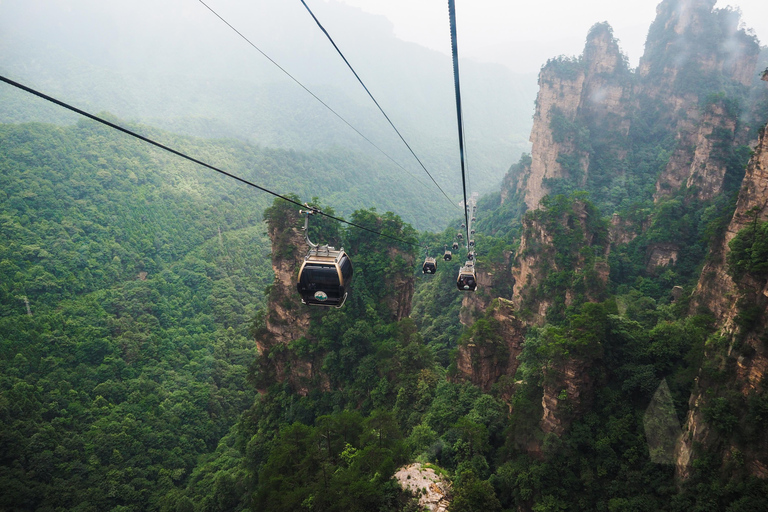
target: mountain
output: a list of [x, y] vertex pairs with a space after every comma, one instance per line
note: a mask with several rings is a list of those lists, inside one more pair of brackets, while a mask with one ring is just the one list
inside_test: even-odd
[[[764, 441], [759, 425], [763, 395], [764, 280], [762, 251], [764, 126], [768, 118], [768, 90], [760, 79], [766, 64], [766, 49], [740, 27], [736, 11], [714, 8], [715, 1], [664, 1], [659, 5], [638, 70], [629, 69], [607, 23], [593, 26], [581, 57], [552, 59], [542, 68], [531, 139], [533, 151], [510, 170], [499, 193], [480, 201], [478, 230], [506, 240], [506, 257], [480, 265], [478, 278], [490, 293], [464, 298], [461, 319], [470, 329], [459, 346], [453, 378], [473, 383], [510, 403], [511, 412], [504, 462], [491, 479], [500, 497], [519, 482], [520, 474], [550, 473], [557, 487], [541, 479], [514, 490], [502, 504], [526, 510], [544, 505], [569, 510], [568, 502], [578, 501], [580, 509], [644, 506], [659, 510], [688, 510], [708, 505], [744, 511], [761, 506], [767, 496]], [[678, 488], [631, 489], [633, 481], [675, 478]], [[595, 490], [620, 484], [625, 491], [609, 499]]]

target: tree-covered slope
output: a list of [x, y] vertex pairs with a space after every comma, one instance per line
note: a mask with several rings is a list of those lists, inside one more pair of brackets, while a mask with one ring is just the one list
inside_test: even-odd
[[[257, 351], [249, 330], [265, 303], [265, 291], [272, 282], [271, 249], [261, 217], [269, 197], [85, 120], [69, 127], [34, 124], [0, 126], [0, 379], [1, 509], [175, 510], [186, 486], [215, 498], [229, 479], [211, 483], [211, 468], [240, 468], [241, 453], [232, 454], [233, 435], [226, 436], [241, 414], [253, 405], [257, 393], [246, 377]], [[259, 148], [239, 142], [190, 139], [134, 127], [198, 157], [270, 188], [323, 195], [336, 201], [343, 213], [377, 195], [387, 207], [403, 200], [420, 207], [407, 190], [395, 195], [380, 193], [392, 188], [390, 176], [378, 174], [345, 151], [303, 153]], [[386, 245], [362, 251], [369, 236], [363, 232], [350, 239], [359, 272], [383, 282], [392, 263], [376, 256]], [[368, 223], [377, 216], [370, 211], [352, 215], [357, 222]], [[365, 283], [363, 278], [349, 307], [363, 300]], [[401, 219], [386, 215], [402, 228]]]

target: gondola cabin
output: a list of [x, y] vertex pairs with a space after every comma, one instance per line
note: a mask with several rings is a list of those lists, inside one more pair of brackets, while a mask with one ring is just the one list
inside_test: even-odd
[[426, 257], [422, 267], [422, 272], [425, 274], [436, 274], [436, 259], [432, 257]]
[[304, 304], [315, 306], [334, 307], [341, 308], [345, 302], [353, 273], [352, 263], [342, 247], [338, 252], [334, 247], [322, 246], [316, 248], [312, 248], [306, 256], [299, 272], [297, 288]]
[[474, 239], [470, 239], [469, 244], [470, 247], [474, 247], [475, 246], [475, 242]]
[[443, 256], [445, 262], [446, 261], [451, 261], [452, 257], [452, 253], [451, 251], [446, 249]]
[[475, 272], [473, 263], [471, 261], [467, 261], [465, 266], [461, 267], [457, 280], [457, 288], [461, 291], [475, 291], [477, 287]]
[[459, 248], [459, 246], [457, 242], [453, 242], [452, 247], [453, 250], [458, 250]]

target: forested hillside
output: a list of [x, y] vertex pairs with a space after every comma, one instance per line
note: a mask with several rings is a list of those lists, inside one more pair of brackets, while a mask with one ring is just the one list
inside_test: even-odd
[[[0, 395], [2, 508], [108, 510], [115, 508], [176, 510], [178, 497], [169, 491], [192, 483], [213, 494], [207, 473], [198, 474], [202, 455], [216, 452], [231, 457], [232, 438], [225, 435], [255, 400], [256, 389], [246, 378], [257, 351], [251, 333], [253, 321], [264, 313], [265, 291], [274, 279], [269, 261], [271, 248], [261, 216], [269, 197], [87, 121], [65, 127], [38, 124], [0, 125], [0, 230], [0, 292], [1, 388]], [[354, 179], [366, 192], [357, 192], [343, 173], [353, 177], [367, 170], [345, 152], [305, 154], [256, 148], [239, 142], [186, 139], [136, 126], [206, 160], [269, 187], [325, 194], [343, 208], [352, 208], [356, 200], [392, 186], [378, 185], [375, 175]], [[383, 204], [405, 198], [383, 195]]]

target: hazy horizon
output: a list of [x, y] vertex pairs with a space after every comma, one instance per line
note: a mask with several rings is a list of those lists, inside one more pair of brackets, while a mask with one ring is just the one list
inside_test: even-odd
[[[497, 0], [457, 0], [456, 4], [460, 56], [480, 61], [502, 64], [517, 73], [537, 73], [548, 58], [560, 55], [577, 56], [582, 52], [586, 35], [590, 27], [596, 23], [606, 21], [611, 25], [623, 51], [627, 54], [631, 66], [636, 67], [642, 54], [648, 30], [656, 14], [656, 7], [662, 0], [641, 0], [633, 2], [617, 2], [613, 0], [593, 0], [586, 2], [571, 2], [567, 0], [551, 0], [530, 3], [508, 2]], [[447, 28], [447, 2], [443, 0], [421, 0], [417, 3], [407, 0], [321, 0], [327, 3], [339, 2], [357, 7], [366, 12], [383, 16], [391, 22], [396, 37], [447, 54], [450, 49]], [[743, 26], [752, 30], [764, 46], [768, 43], [768, 3], [763, 0], [719, 0], [715, 8], [733, 7], [741, 9]]]

